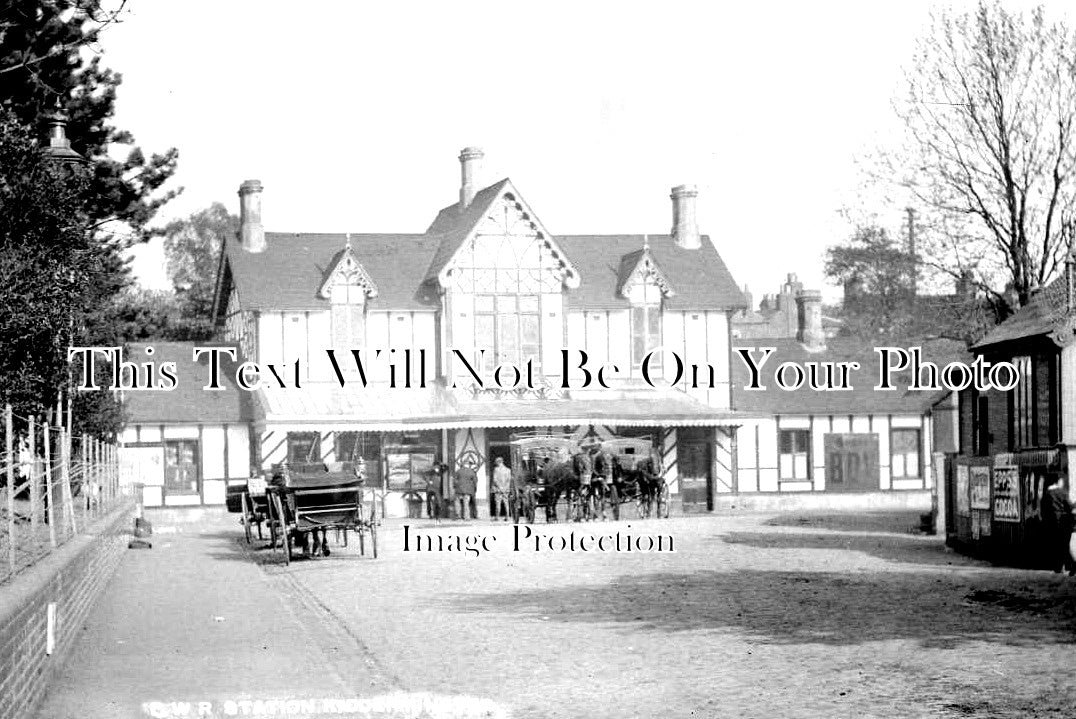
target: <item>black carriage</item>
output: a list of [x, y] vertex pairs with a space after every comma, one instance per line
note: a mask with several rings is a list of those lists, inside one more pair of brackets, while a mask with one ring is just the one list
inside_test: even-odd
[[511, 444], [512, 482], [509, 495], [509, 508], [514, 522], [518, 523], [521, 518], [530, 523], [534, 522], [539, 508], [544, 508], [547, 522], [558, 520], [557, 507], [558, 502], [563, 496], [567, 508], [565, 514], [567, 520], [582, 518], [585, 497], [569, 468], [572, 459], [580, 450], [578, 443], [568, 435], [512, 434]]
[[661, 473], [660, 456], [649, 437], [635, 438], [615, 438], [601, 442], [601, 451], [613, 460], [612, 482], [604, 499], [611, 508], [614, 519], [619, 519], [621, 505], [629, 503], [634, 505], [638, 518], [657, 517], [666, 519], [669, 515], [670, 490]]
[[327, 532], [332, 529], [343, 546], [348, 546], [348, 533], [354, 531], [358, 535], [360, 554], [365, 554], [368, 543], [373, 557], [377, 558], [377, 528], [380, 522], [376, 510], [377, 504], [371, 493], [371, 502], [365, 499], [368, 490], [364, 485], [362, 469], [353, 462], [327, 464], [275, 465], [266, 489], [267, 505], [267, 523], [270, 530], [272, 548], [279, 546], [284, 550], [285, 565], [290, 563], [293, 547], [302, 548], [307, 556], [328, 555]]

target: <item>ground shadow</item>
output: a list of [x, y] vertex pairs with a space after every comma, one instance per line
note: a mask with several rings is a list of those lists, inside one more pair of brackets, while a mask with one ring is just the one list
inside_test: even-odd
[[935, 572], [893, 572], [849, 573], [742, 570], [731, 572], [706, 571], [687, 574], [658, 573], [621, 577], [608, 585], [563, 587], [493, 594], [467, 594], [451, 597], [458, 611], [507, 613], [531, 619], [589, 623], [622, 623], [626, 628], [672, 632], [734, 630], [748, 633], [755, 640], [777, 644], [817, 644], [850, 645], [896, 639], [917, 640], [925, 647], [953, 648], [963, 642], [979, 640], [1017, 645], [1048, 643], [1076, 643], [1076, 582], [1060, 583], [1052, 575], [1021, 582], [1002, 577], [972, 583], [941, 577]]
[[986, 566], [987, 563], [952, 553], [938, 540], [915, 535], [878, 534], [745, 531], [730, 531], [703, 540], [711, 543], [740, 544], [758, 548], [778, 550], [801, 549], [857, 551], [889, 561], [922, 565], [965, 566]]
[[921, 512], [913, 510], [880, 510], [878, 511], [814, 512], [810, 511], [784, 513], [765, 521], [765, 526], [798, 527], [806, 527], [842, 531], [873, 533], [919, 534]]

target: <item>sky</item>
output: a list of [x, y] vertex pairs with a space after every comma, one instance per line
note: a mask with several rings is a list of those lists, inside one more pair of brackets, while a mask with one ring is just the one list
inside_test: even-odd
[[[839, 212], [858, 203], [856, 158], [896, 133], [891, 101], [900, 90], [901, 72], [929, 21], [930, 2], [755, 2], [730, 5], [708, 2], [284, 2], [235, 0], [129, 0], [123, 22], [103, 36], [104, 64], [122, 74], [115, 124], [132, 132], [147, 153], [179, 148], [179, 167], [171, 186], [185, 190], [157, 216], [160, 225], [220, 201], [238, 215], [237, 188], [247, 178], [262, 180], [264, 226], [271, 232], [423, 232], [440, 208], [457, 201], [460, 148], [483, 147], [482, 185], [509, 177], [551, 234], [667, 233], [671, 225], [670, 187], [697, 184], [699, 230], [709, 235], [737, 281], [756, 294], [776, 292], [789, 271], [833, 299], [840, 291], [823, 285], [823, 254], [853, 231]], [[132, 265], [143, 286], [167, 286], [160, 241], [139, 248]], [[898, 211], [878, 219], [896, 230], [904, 215]]]

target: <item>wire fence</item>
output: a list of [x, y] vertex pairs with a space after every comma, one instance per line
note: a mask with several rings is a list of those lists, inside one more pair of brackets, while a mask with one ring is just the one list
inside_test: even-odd
[[[35, 417], [19, 417], [8, 404], [3, 411], [3, 440], [0, 449], [0, 585], [38, 561], [93, 524], [95, 520], [131, 499], [119, 484], [117, 446], [87, 435], [74, 435], [61, 424], [52, 425]], [[57, 411], [53, 419], [59, 422], [63, 412]]]

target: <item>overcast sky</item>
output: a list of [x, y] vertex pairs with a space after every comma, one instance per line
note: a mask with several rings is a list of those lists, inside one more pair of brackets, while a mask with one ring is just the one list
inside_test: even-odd
[[[115, 124], [132, 132], [146, 152], [179, 148], [179, 169], [173, 182], [187, 189], [159, 215], [161, 224], [221, 200], [238, 213], [237, 188], [245, 178], [263, 181], [263, 218], [269, 231], [354, 232], [422, 232], [440, 208], [456, 201], [459, 181], [458, 152], [470, 144], [484, 148], [483, 185], [509, 176], [551, 233], [668, 233], [671, 222], [670, 187], [684, 182], [699, 185], [699, 229], [710, 236], [738, 282], [756, 293], [774, 292], [787, 272], [796, 272], [809, 286], [822, 287], [822, 252], [851, 232], [837, 212], [855, 201], [856, 156], [893, 133], [891, 98], [899, 91], [901, 70], [929, 19], [930, 2], [751, 2], [732, 9], [719, 3], [289, 2], [222, 0], [133, 0], [125, 22], [104, 36], [105, 64], [123, 74]], [[147, 286], [164, 286], [160, 244], [140, 250], [135, 269]], [[896, 229], [902, 216], [882, 218]]]

